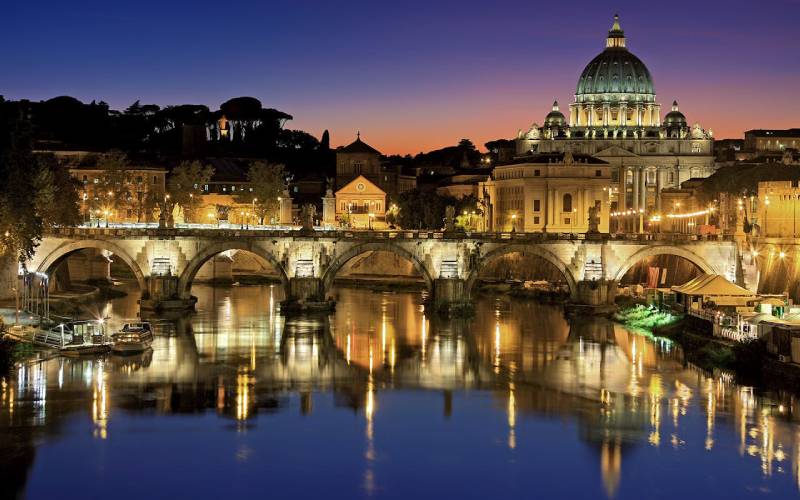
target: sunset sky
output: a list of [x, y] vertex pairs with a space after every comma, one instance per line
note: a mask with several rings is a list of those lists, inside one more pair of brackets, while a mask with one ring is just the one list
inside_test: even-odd
[[0, 31], [5, 61], [0, 78], [0, 93], [8, 99], [43, 99], [68, 94], [85, 101], [102, 100], [121, 110], [136, 100], [163, 105], [186, 103], [205, 104], [214, 109], [230, 97], [250, 95], [295, 117], [286, 126], [319, 135], [329, 128], [332, 146], [349, 143], [360, 129], [363, 139], [384, 153], [415, 153], [453, 144], [465, 136], [482, 147], [487, 140], [514, 137], [517, 130], [541, 121], [555, 98], [567, 109], [581, 70], [601, 50], [614, 13], [618, 12], [631, 49], [651, 70], [663, 115], [676, 98], [689, 121], [713, 129], [716, 138], [741, 137], [746, 129], [800, 127], [800, 0], [628, 2], [442, 1], [358, 2], [270, 0], [258, 2], [85, 1], [76, 6], [72, 2], [31, 0], [4, 6], [4, 29]]

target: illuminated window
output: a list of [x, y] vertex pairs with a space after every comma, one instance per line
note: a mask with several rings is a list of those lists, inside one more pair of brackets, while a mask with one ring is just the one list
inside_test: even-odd
[[533, 211], [535, 212], [539, 212], [540, 210], [540, 204], [541, 200], [537, 199], [536, 199], [534, 200], [533, 201]]
[[563, 195], [562, 202], [562, 211], [565, 212], [571, 212], [572, 210], [572, 195], [568, 193], [567, 193]]
[[540, 217], [538, 216], [534, 216], [533, 221], [533, 223], [537, 225], [540, 224]]

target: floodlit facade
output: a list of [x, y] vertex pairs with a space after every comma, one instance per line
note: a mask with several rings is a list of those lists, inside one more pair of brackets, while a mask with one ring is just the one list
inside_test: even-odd
[[526, 131], [520, 130], [516, 141], [516, 155], [562, 152], [595, 156], [610, 164], [615, 188], [612, 194], [613, 210], [661, 210], [660, 192], [664, 188], [677, 188], [684, 180], [709, 176], [714, 170], [713, 134], [696, 123], [690, 127], [676, 100], [662, 121], [661, 105], [657, 102], [653, 78], [644, 63], [627, 48], [627, 40], [616, 16], [608, 33], [605, 49], [588, 64], [579, 76], [574, 101], [569, 107], [569, 119], [564, 115], [558, 103], [554, 102], [551, 112], [546, 116], [542, 125], [535, 123]]
[[586, 233], [589, 229], [589, 209], [595, 206], [597, 210], [598, 230], [606, 233], [609, 229], [609, 199], [612, 166], [603, 160], [587, 155], [577, 155], [568, 152], [541, 154], [520, 158], [516, 163], [494, 167], [493, 179], [479, 185], [479, 199], [483, 205], [492, 207], [487, 213], [489, 230], [500, 231], [513, 231], [569, 233]]

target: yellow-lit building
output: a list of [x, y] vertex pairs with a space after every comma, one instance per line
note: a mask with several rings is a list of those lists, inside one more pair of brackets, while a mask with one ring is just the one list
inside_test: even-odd
[[486, 212], [488, 231], [508, 231], [573, 233], [585, 233], [589, 228], [589, 209], [597, 206], [598, 228], [599, 232], [609, 232], [609, 191], [611, 187], [611, 164], [591, 156], [567, 152], [534, 155], [518, 159], [517, 163], [495, 166], [492, 179], [479, 185], [478, 195]]
[[[165, 194], [166, 169], [158, 167], [138, 166], [130, 167], [125, 170], [126, 195], [115, 194], [110, 195], [106, 192], [108, 188], [107, 171], [93, 166], [76, 166], [68, 168], [70, 175], [81, 183], [79, 194], [81, 206], [81, 211], [84, 215], [85, 220], [98, 219], [107, 219], [111, 222], [149, 222], [155, 219], [154, 213], [157, 203]], [[128, 193], [131, 199], [126, 199]]]
[[336, 215], [337, 221], [354, 228], [385, 228], [386, 198], [386, 193], [363, 175], [359, 175], [340, 189], [335, 193], [336, 205]]
[[[790, 238], [797, 237], [800, 232], [800, 184], [800, 180], [788, 180], [786, 181], [767, 181], [758, 183], [757, 223], [759, 227], [761, 236]], [[800, 170], [797, 175], [800, 179]]]

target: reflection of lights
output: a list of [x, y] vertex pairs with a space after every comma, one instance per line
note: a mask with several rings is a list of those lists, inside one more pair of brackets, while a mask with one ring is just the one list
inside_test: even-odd
[[516, 424], [516, 404], [514, 390], [514, 385], [512, 382], [509, 386], [509, 392], [507, 408], [509, 432], [508, 443], [508, 447], [513, 450], [516, 446], [515, 428]]
[[104, 361], [99, 361], [97, 367], [97, 374], [95, 378], [95, 385], [93, 393], [92, 414], [92, 419], [95, 425], [95, 429], [93, 434], [95, 438], [99, 438], [105, 440], [107, 437], [108, 431], [107, 427], [108, 423], [108, 401], [107, 386], [105, 382]]

